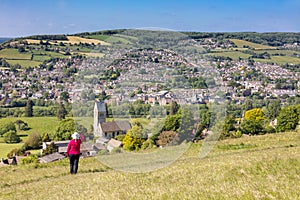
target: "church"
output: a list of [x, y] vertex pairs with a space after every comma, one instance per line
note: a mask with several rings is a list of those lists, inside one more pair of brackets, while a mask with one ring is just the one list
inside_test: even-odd
[[129, 129], [131, 129], [131, 124], [127, 121], [120, 121], [106, 122], [107, 115], [105, 103], [100, 101], [96, 101], [94, 107], [94, 135], [97, 137], [103, 138], [110, 139], [122, 134], [126, 134]]

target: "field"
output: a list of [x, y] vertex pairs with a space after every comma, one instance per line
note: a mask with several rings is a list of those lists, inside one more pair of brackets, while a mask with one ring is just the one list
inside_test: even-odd
[[284, 64], [288, 63], [289, 64], [299, 64], [300, 62], [300, 58], [288, 56], [271, 56], [271, 59], [255, 59], [257, 58], [253, 59], [258, 62], [267, 63], [271, 63]]
[[131, 39], [135, 37], [132, 37], [119, 34], [117, 35], [110, 36], [106, 35], [95, 35], [87, 36], [92, 39], [100, 40], [104, 41], [108, 43], [115, 44], [121, 43], [122, 44], [131, 44], [131, 42], [127, 39]]
[[[299, 64], [300, 62], [300, 58], [295, 56], [299, 54], [299, 52], [298, 51], [286, 50], [279, 50], [274, 47], [259, 44], [253, 43], [247, 41], [235, 39], [231, 39], [231, 41], [235, 43], [238, 47], [239, 48], [223, 49], [218, 49], [214, 50], [210, 53], [207, 55], [214, 56], [229, 57], [234, 60], [238, 60], [240, 58], [244, 59], [248, 59], [252, 55], [241, 52], [246, 50], [250, 50], [257, 54], [261, 54], [267, 51], [270, 55], [270, 59], [262, 59], [254, 58], [255, 61], [265, 63], [275, 63], [279, 65], [283, 65], [287, 63], [292, 64]], [[245, 49], [244, 46], [248, 46]]]
[[0, 138], [0, 157], [6, 157], [7, 153], [11, 151], [12, 149], [17, 147], [21, 147], [26, 139], [30, 133], [37, 132], [41, 134], [47, 133], [51, 133], [56, 130], [55, 129], [59, 122], [57, 118], [55, 117], [31, 117], [25, 118], [27, 117], [23, 117], [19, 118], [1, 118], [0, 120], [0, 124], [5, 124], [9, 122], [14, 122], [18, 119], [22, 120], [28, 124], [30, 128], [30, 130], [24, 131], [18, 131], [18, 134], [21, 135], [22, 142], [18, 144], [9, 144], [3, 143], [3, 138]]
[[10, 65], [14, 65], [18, 64], [24, 68], [33, 67], [39, 66], [42, 62], [41, 61], [27, 60], [7, 60], [7, 61]]
[[[199, 155], [203, 143], [194, 144], [175, 162], [163, 168], [151, 172], [137, 173], [121, 172], [105, 166], [99, 161], [99, 157], [80, 159], [79, 172], [75, 177], [68, 174], [68, 159], [57, 162], [46, 164], [34, 164], [25, 166], [19, 165], [15, 167], [8, 166], [0, 168], [0, 176], [5, 178], [0, 179], [0, 199], [74, 199], [74, 195], [78, 199], [300, 199], [300, 132], [291, 132], [269, 135], [255, 136], [224, 140], [217, 143], [207, 157], [200, 159]], [[131, 164], [123, 160], [117, 160], [125, 165]]]
[[275, 47], [259, 44], [250, 42], [243, 40], [235, 39], [231, 39], [232, 42], [236, 44], [238, 48], [243, 48], [245, 46], [249, 46], [250, 48], [254, 48], [255, 50], [266, 49], [276, 49]]
[[18, 49], [14, 49], [8, 48], [10, 49], [2, 49], [0, 52], [0, 57], [2, 58], [18, 60], [30, 60], [31, 58], [31, 53], [20, 53], [19, 54]]
[[238, 51], [224, 51], [226, 52], [210, 53], [209, 54], [209, 55], [214, 56], [229, 57], [233, 59], [234, 60], [238, 60], [240, 58], [245, 59], [247, 59], [252, 56], [250, 54], [246, 54]]

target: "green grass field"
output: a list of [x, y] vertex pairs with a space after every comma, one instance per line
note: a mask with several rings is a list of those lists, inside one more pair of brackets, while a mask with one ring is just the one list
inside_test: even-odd
[[274, 47], [265, 45], [249, 42], [244, 40], [234, 39], [230, 39], [232, 42], [236, 44], [238, 48], [243, 48], [244, 46], [248, 46], [257, 50], [264, 49], [277, 49]]
[[214, 56], [229, 57], [233, 59], [234, 60], [238, 60], [239, 58], [239, 57], [243, 59], [247, 59], [251, 56], [250, 54], [246, 54], [238, 51], [224, 51], [226, 52], [210, 53], [208, 55]]
[[6, 48], [8, 49], [2, 49], [0, 52], [0, 57], [2, 58], [19, 60], [30, 60], [31, 58], [31, 53], [25, 52], [27, 53], [20, 53], [19, 54], [18, 49]]
[[59, 122], [57, 118], [55, 117], [21, 117], [19, 118], [1, 118], [0, 120], [0, 124], [5, 124], [9, 122], [14, 122], [18, 119], [22, 120], [28, 124], [30, 128], [30, 130], [24, 131], [18, 131], [18, 134], [21, 135], [22, 142], [18, 144], [7, 144], [3, 142], [3, 138], [0, 138], [0, 157], [6, 157], [7, 153], [11, 151], [13, 148], [20, 147], [22, 146], [24, 141], [27, 139], [28, 135], [34, 132], [37, 132], [41, 134], [48, 133], [50, 134], [54, 132]]
[[[155, 171], [140, 173], [133, 173], [117, 171], [102, 164], [97, 157], [80, 159], [78, 175], [72, 176], [68, 174], [68, 160], [66, 159], [54, 163], [10, 166], [0, 168], [0, 177], [5, 177], [0, 180], [0, 199], [74, 199], [74, 195], [78, 199], [206, 199], [300, 199], [300, 132], [291, 132], [278, 134], [255, 136], [224, 140], [217, 143], [207, 157], [200, 159], [199, 154], [202, 149], [202, 142], [195, 144], [191, 144], [190, 148], [175, 162], [165, 167]], [[117, 160], [121, 163], [130, 164], [123, 160]]]
[[267, 63], [271, 63], [284, 64], [288, 63], [289, 64], [300, 64], [300, 58], [288, 56], [271, 56], [271, 59], [255, 59], [257, 58], [253, 59], [258, 62]]
[[7, 61], [10, 65], [14, 65], [18, 64], [25, 68], [31, 67], [35, 67], [40, 65], [42, 63], [41, 61], [27, 60], [7, 60]]

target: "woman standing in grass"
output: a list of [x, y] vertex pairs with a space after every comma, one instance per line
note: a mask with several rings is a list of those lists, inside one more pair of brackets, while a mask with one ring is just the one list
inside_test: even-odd
[[73, 139], [69, 142], [66, 155], [69, 157], [70, 163], [70, 172], [71, 174], [75, 174], [77, 173], [79, 160], [80, 154], [80, 146], [82, 142], [80, 138], [80, 134], [76, 132], [72, 135], [72, 137]]

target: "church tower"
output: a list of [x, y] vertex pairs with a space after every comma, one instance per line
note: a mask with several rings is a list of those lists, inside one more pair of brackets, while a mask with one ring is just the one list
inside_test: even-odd
[[99, 135], [100, 134], [99, 131], [100, 131], [99, 129], [100, 123], [106, 122], [106, 107], [105, 103], [100, 101], [96, 101], [94, 107], [94, 133], [95, 135]]

